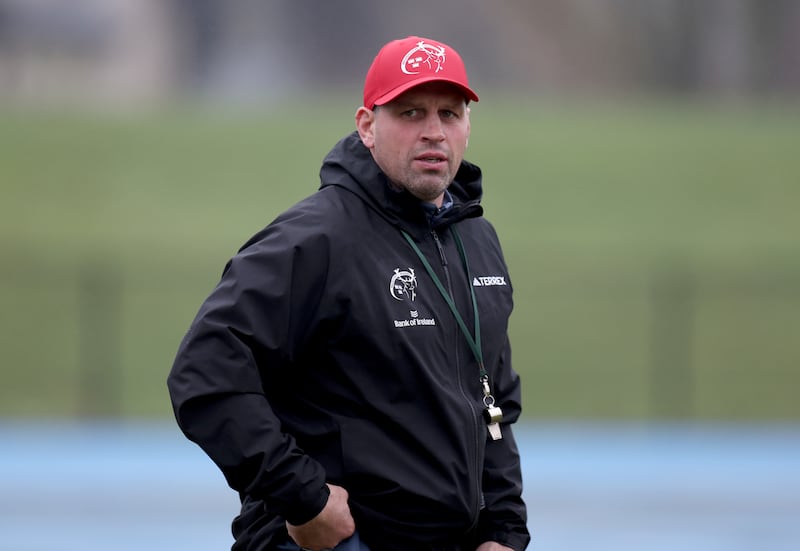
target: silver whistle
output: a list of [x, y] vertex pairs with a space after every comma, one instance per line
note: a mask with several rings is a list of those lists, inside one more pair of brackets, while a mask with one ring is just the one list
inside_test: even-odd
[[502, 435], [500, 425], [503, 416], [501, 408], [492, 405], [487, 407], [484, 411], [484, 417], [486, 418], [488, 431], [491, 438], [496, 441], [502, 439]]

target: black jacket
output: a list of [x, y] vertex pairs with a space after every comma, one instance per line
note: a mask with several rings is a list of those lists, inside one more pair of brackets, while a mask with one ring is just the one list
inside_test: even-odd
[[[519, 378], [512, 368], [507, 326], [512, 307], [512, 287], [495, 230], [482, 216], [480, 169], [464, 161], [450, 189], [455, 205], [433, 220], [415, 197], [392, 189], [355, 132], [341, 140], [323, 161], [320, 190], [289, 209], [251, 239], [227, 265], [220, 282], [202, 306], [180, 346], [168, 382], [176, 418], [185, 435], [204, 449], [242, 498], [242, 512], [234, 522], [235, 549], [262, 550], [285, 537], [284, 519], [298, 525], [316, 516], [327, 499], [326, 481], [346, 487], [360, 537], [375, 550], [419, 550], [468, 537], [475, 541], [496, 540], [521, 551], [528, 543], [518, 452], [510, 426], [520, 414]], [[447, 288], [471, 333], [475, 324], [469, 288], [474, 289], [479, 313], [482, 351], [494, 395], [504, 413], [502, 441], [488, 440], [477, 361], [447, 304], [400, 229], [410, 234]], [[463, 242], [470, 270], [467, 275], [450, 229], [455, 224]]]

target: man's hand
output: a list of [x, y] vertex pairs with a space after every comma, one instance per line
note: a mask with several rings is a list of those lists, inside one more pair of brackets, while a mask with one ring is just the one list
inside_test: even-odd
[[290, 537], [302, 548], [318, 551], [333, 548], [343, 540], [351, 536], [355, 531], [355, 524], [349, 508], [347, 491], [343, 487], [328, 484], [330, 495], [324, 509], [315, 517], [302, 525], [293, 525], [287, 522], [286, 526]]
[[513, 549], [495, 542], [485, 542], [477, 547], [476, 551], [514, 551]]

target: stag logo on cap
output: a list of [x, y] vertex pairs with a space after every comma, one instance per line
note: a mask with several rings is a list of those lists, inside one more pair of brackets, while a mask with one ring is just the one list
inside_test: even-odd
[[430, 71], [437, 73], [443, 69], [446, 58], [444, 46], [427, 44], [423, 41], [419, 41], [404, 57], [401, 63], [401, 69], [403, 73], [410, 75], [415, 75], [420, 73], [424, 70]]

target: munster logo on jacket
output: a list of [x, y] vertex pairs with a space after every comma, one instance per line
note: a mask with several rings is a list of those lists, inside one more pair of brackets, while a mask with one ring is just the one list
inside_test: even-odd
[[389, 291], [393, 298], [399, 301], [407, 300], [414, 301], [416, 297], [417, 280], [413, 268], [401, 271], [401, 268], [396, 268], [390, 282]]
[[[389, 291], [392, 297], [398, 301], [406, 301], [410, 303], [414, 302], [416, 298], [417, 281], [413, 267], [403, 270], [396, 268], [390, 280]], [[429, 326], [436, 326], [436, 320], [431, 317], [420, 316], [419, 312], [414, 306], [408, 305], [413, 309], [409, 311], [409, 317], [402, 319], [397, 319], [393, 320], [394, 327], [399, 328]]]

